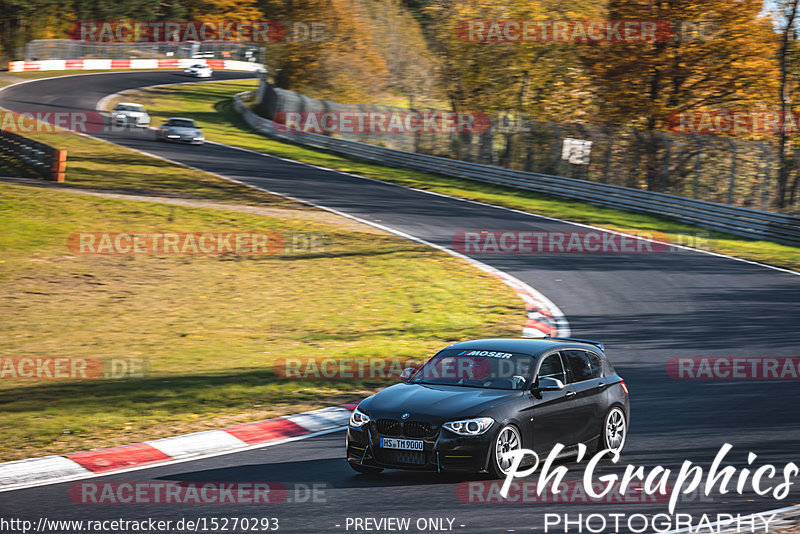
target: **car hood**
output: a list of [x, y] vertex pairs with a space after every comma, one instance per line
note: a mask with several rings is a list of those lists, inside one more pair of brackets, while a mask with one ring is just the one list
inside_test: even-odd
[[142, 116], [146, 115], [146, 113], [139, 111], [114, 111], [114, 114], [119, 115], [123, 115], [133, 117], [142, 117]]
[[505, 390], [407, 383], [400, 383], [385, 389], [363, 401], [359, 407], [373, 418], [382, 417], [398, 418], [402, 413], [410, 413], [413, 419], [421, 419], [433, 421], [475, 416], [488, 409], [509, 399], [519, 397], [524, 392], [516, 390]]

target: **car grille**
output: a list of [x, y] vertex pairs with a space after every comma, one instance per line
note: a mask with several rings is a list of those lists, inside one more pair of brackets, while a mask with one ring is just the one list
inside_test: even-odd
[[398, 420], [391, 419], [377, 419], [377, 429], [379, 433], [384, 435], [391, 436], [396, 436], [400, 435], [401, 430], [401, 426]]
[[383, 449], [376, 451], [378, 461], [382, 463], [394, 465], [424, 465], [426, 462], [424, 452], [415, 451], [393, 450], [388, 450]]
[[407, 421], [403, 422], [393, 419], [377, 419], [377, 429], [380, 434], [388, 436], [403, 436], [411, 438], [422, 438], [429, 437], [432, 433], [432, 427], [430, 423], [414, 421]]
[[431, 433], [431, 425], [427, 423], [421, 422], [410, 421], [404, 423], [404, 433], [407, 437], [418, 438], [423, 438], [429, 436]]

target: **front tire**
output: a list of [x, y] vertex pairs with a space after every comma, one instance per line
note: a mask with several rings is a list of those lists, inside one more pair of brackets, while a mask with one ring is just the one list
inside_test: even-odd
[[494, 478], [505, 478], [511, 467], [513, 461], [509, 458], [503, 458], [503, 454], [515, 450], [521, 449], [522, 443], [519, 431], [514, 425], [505, 425], [498, 433], [492, 443], [492, 448], [490, 453], [489, 474]]
[[625, 444], [627, 436], [627, 418], [622, 408], [615, 406], [610, 409], [605, 418], [598, 443], [598, 447], [597, 452], [607, 449], [610, 449], [617, 452], [621, 452]]

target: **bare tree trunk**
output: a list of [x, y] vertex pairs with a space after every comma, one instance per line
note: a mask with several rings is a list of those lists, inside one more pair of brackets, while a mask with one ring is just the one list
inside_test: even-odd
[[784, 12], [789, 8], [789, 12], [786, 16], [786, 22], [783, 32], [779, 55], [780, 71], [780, 84], [779, 91], [781, 126], [779, 140], [779, 163], [778, 188], [776, 204], [779, 209], [785, 208], [787, 201], [787, 189], [789, 174], [787, 151], [789, 141], [785, 126], [787, 114], [791, 112], [791, 96], [788, 86], [789, 64], [789, 43], [794, 34], [794, 23], [797, 13], [799, 0], [791, 0], [784, 5]]

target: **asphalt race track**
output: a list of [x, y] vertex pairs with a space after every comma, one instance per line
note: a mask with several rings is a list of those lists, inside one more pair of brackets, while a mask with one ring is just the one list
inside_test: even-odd
[[[620, 466], [605, 464], [601, 471], [621, 473], [623, 464], [677, 468], [685, 459], [707, 466], [724, 443], [735, 445], [729, 459], [743, 463], [749, 450], [759, 455], [754, 465], [800, 463], [800, 418], [797, 380], [673, 380], [665, 372], [666, 361], [675, 357], [800, 357], [800, 276], [727, 258], [673, 248], [666, 252], [647, 254], [561, 254], [473, 255], [479, 260], [524, 280], [550, 298], [565, 313], [575, 337], [599, 339], [631, 390], [631, 430]], [[667, 504], [499, 504], [461, 503], [455, 491], [465, 477], [387, 471], [375, 478], [354, 474], [345, 463], [343, 431], [292, 443], [102, 477], [94, 481], [278, 481], [291, 490], [286, 502], [269, 506], [185, 506], [163, 505], [94, 506], [73, 504], [67, 494], [71, 482], [0, 493], [0, 516], [75, 519], [217, 516], [279, 517], [281, 532], [346, 532], [347, 517], [412, 517], [449, 517], [456, 532], [486, 533], [543, 531], [543, 513], [665, 513]], [[97, 134], [110, 141], [340, 211], [449, 248], [453, 234], [465, 230], [582, 231], [582, 227], [363, 179], [214, 144], [190, 146], [159, 143], [143, 132]], [[54, 78], [12, 86], [0, 92], [0, 106], [19, 111], [94, 110], [100, 98], [123, 89], [188, 81], [174, 72], [151, 71]], [[800, 492], [795, 485], [789, 497], [780, 501], [756, 494], [714, 496], [679, 503], [677, 511], [696, 515], [768, 511], [800, 502]], [[218, 71], [211, 81], [251, 76]], [[303, 488], [318, 484], [318, 498], [309, 499]], [[575, 479], [583, 472], [576, 464], [566, 463]]]

